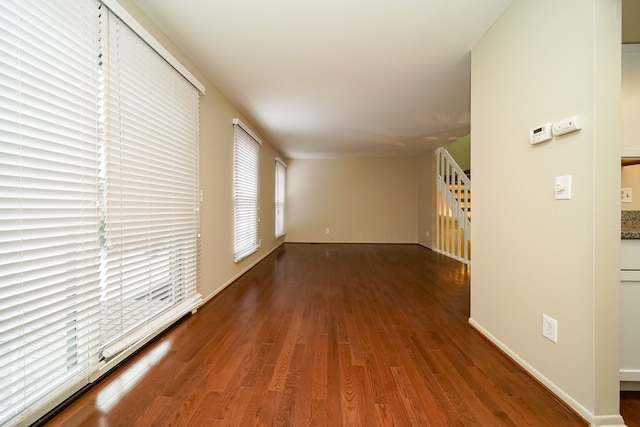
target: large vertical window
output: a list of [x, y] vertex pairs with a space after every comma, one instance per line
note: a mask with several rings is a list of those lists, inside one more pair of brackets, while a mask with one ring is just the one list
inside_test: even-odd
[[188, 311], [197, 299], [196, 286], [199, 194], [198, 175], [198, 91], [115, 15], [110, 11], [102, 14], [102, 32], [108, 35], [108, 43], [101, 47], [101, 56], [104, 60], [105, 112], [100, 123], [105, 129], [101, 153], [101, 187], [105, 194], [101, 212], [104, 226], [102, 254], [101, 301], [103, 343], [100, 356], [108, 360], [127, 348], [130, 342], [149, 334], [162, 314], [184, 305]]
[[257, 250], [259, 246], [258, 224], [259, 220], [259, 157], [260, 141], [239, 119], [234, 119], [234, 159], [233, 182], [234, 220], [234, 261], [238, 262]]
[[280, 159], [276, 157], [275, 166], [275, 237], [278, 238], [285, 234], [285, 210], [286, 176], [286, 164]]
[[21, 420], [25, 413], [53, 396], [58, 397], [67, 389], [86, 383], [91, 366], [96, 363], [99, 278], [97, 260], [99, 256], [97, 203], [98, 199], [97, 120], [97, 3], [93, 1], [67, 0], [54, 3], [3, 0], [0, 4], [0, 177], [0, 425], [12, 424]]
[[198, 241], [198, 91], [123, 23], [96, 0], [59, 0], [55, 2], [4, 0], [0, 3], [0, 212], [0, 425], [30, 424], [134, 350], [140, 344], [201, 302], [195, 288]]

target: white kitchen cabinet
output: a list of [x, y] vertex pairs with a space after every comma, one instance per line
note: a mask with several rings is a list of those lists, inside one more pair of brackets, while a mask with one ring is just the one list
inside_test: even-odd
[[621, 357], [620, 372], [621, 388], [628, 390], [640, 390], [640, 239], [621, 239]]

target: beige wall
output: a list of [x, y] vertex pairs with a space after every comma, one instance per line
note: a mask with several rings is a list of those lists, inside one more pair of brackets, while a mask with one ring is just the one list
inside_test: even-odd
[[[218, 90], [157, 28], [135, 4], [133, 0], [118, 0], [120, 4], [192, 73], [206, 86], [206, 94], [200, 98], [200, 184], [204, 194], [204, 201], [201, 205], [201, 241], [199, 290], [205, 299], [210, 298], [282, 243], [284, 238], [275, 239], [274, 210], [274, 192], [275, 156], [281, 157], [267, 141], [263, 141], [260, 156], [260, 182], [261, 212], [260, 233], [261, 245], [259, 251], [237, 264], [233, 260], [233, 211], [232, 202], [233, 118], [238, 118], [251, 127], [251, 122], [241, 115]], [[259, 130], [254, 127], [253, 131], [259, 135]]]
[[623, 45], [622, 58], [622, 97], [621, 101], [622, 109], [622, 128], [623, 156], [640, 157], [640, 44]]
[[419, 158], [419, 197], [418, 201], [419, 205], [418, 212], [418, 243], [428, 248], [433, 248], [434, 244], [436, 225], [436, 182], [435, 171], [436, 167], [435, 152], [433, 149]]
[[321, 160], [289, 160], [287, 172], [286, 219], [286, 242], [353, 242], [376, 243], [416, 243], [418, 230], [418, 191], [419, 163], [417, 159], [325, 159]]
[[[471, 323], [595, 425], [620, 425], [618, 384], [619, 344], [619, 264], [620, 40], [620, 2], [616, 0], [516, 0], [472, 50], [472, 102], [473, 226], [471, 297]], [[583, 129], [535, 146], [528, 144], [529, 130], [543, 123], [557, 121], [575, 114], [583, 116]], [[554, 176], [573, 175], [572, 200], [554, 201]], [[547, 314], [558, 321], [558, 344], [542, 337], [542, 314]]]

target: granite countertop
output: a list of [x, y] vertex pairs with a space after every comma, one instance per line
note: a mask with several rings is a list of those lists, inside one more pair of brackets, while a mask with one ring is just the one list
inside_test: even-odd
[[624, 209], [621, 213], [621, 239], [640, 239], [640, 211], [624, 211]]

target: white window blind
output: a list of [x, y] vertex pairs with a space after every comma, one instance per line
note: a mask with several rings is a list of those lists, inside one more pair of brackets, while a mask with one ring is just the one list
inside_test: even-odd
[[160, 330], [201, 303], [196, 291], [199, 217], [198, 154], [198, 91], [96, 0], [59, 0], [53, 1], [3, 0], [0, 4], [0, 236], [0, 425], [28, 425], [85, 385]]
[[259, 220], [259, 155], [260, 141], [238, 119], [234, 119], [234, 163], [233, 186], [234, 214], [234, 261], [238, 262], [257, 250], [259, 246], [258, 224]]
[[104, 167], [101, 183], [104, 194], [103, 214], [101, 300], [103, 346], [100, 356], [109, 360], [143, 337], [153, 333], [158, 328], [157, 321], [164, 323], [163, 314], [176, 309], [183, 314], [200, 304], [200, 297], [196, 290], [199, 216], [198, 155], [198, 91], [110, 11], [101, 15], [101, 27], [108, 36], [108, 44], [101, 45], [101, 56], [104, 60], [105, 100], [106, 114], [101, 117], [100, 124], [105, 126], [101, 160]]
[[35, 413], [44, 411], [87, 383], [90, 369], [96, 362], [98, 311], [98, 201], [97, 120], [97, 60], [95, 49], [97, 29], [97, 2], [89, 0], [62, 0], [54, 2], [3, 0], [0, 4], [0, 192], [0, 425], [32, 422]]
[[280, 159], [276, 157], [275, 166], [275, 237], [278, 238], [285, 234], [285, 204], [286, 182], [286, 164]]

